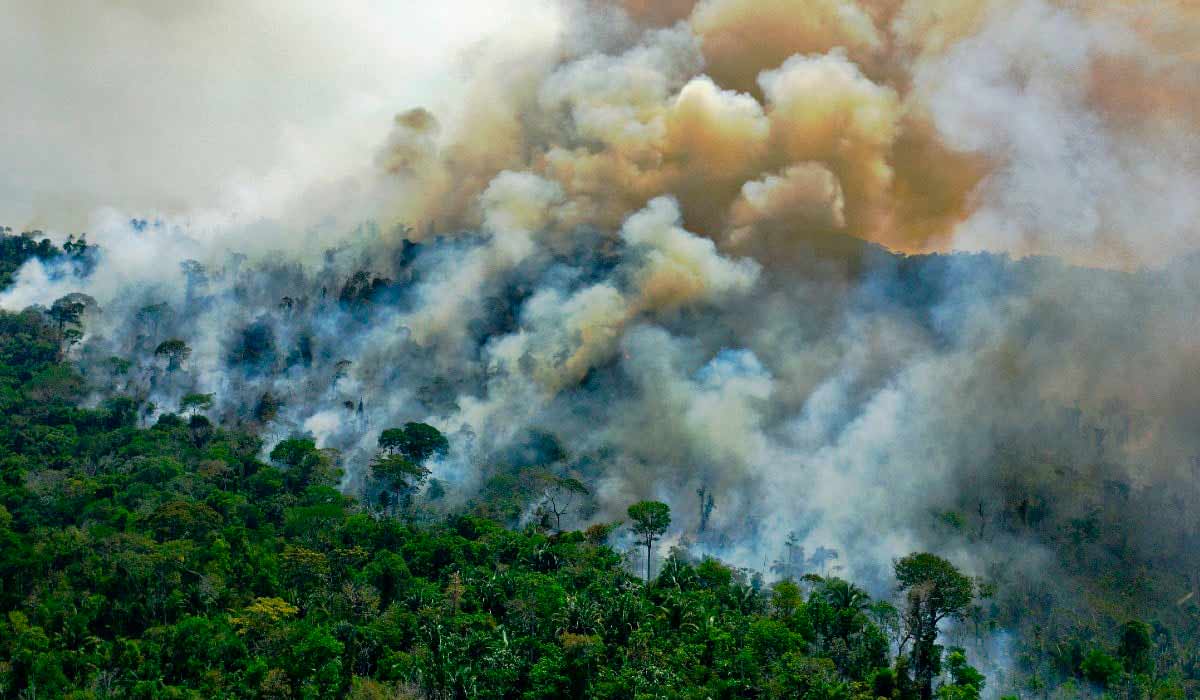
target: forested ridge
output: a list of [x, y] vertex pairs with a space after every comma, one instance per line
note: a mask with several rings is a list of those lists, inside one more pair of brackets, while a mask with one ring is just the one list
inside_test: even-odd
[[298, 698], [716, 700], [1200, 700], [1200, 0], [252, 0], [218, 2], [1, 0], [0, 79], [9, 108], [0, 111], [0, 564], [0, 698]]
[[[67, 365], [57, 363], [62, 338], [37, 312], [0, 315], [0, 371], [3, 377], [3, 607], [3, 692], [10, 697], [332, 697], [348, 691], [356, 697], [389, 697], [401, 687], [413, 697], [873, 697], [895, 686], [884, 628], [899, 622], [894, 609], [840, 579], [812, 580], [807, 601], [794, 581], [767, 587], [713, 560], [691, 563], [670, 557], [649, 587], [622, 565], [622, 557], [605, 543], [611, 528], [597, 525], [585, 533], [506, 529], [491, 520], [466, 514], [419, 527], [399, 517], [369, 510], [339, 492], [336, 458], [303, 439], [284, 441], [260, 462], [261, 442], [252, 435], [215, 428], [200, 412], [187, 419], [170, 413], [146, 430], [135, 427], [137, 406], [118, 397], [93, 410], [74, 407], [84, 383]], [[962, 698], [982, 683], [955, 655], [949, 667], [963, 678]]]
[[[66, 358], [78, 338], [79, 312], [70, 298], [50, 308], [0, 314], [0, 693], [15, 698], [353, 697], [358, 698], [874, 698], [963, 700], [981, 697], [990, 682], [967, 661], [973, 650], [955, 647], [993, 631], [1002, 614], [990, 582], [967, 577], [942, 557], [920, 552], [895, 561], [895, 594], [875, 601], [852, 582], [786, 566], [777, 581], [680, 550], [660, 551], [672, 518], [665, 503], [632, 503], [625, 522], [595, 525], [582, 532], [561, 529], [565, 503], [590, 487], [572, 478], [538, 473], [497, 477], [472, 501], [452, 512], [430, 507], [424, 461], [446, 448], [446, 437], [416, 422], [383, 431], [371, 470], [372, 498], [364, 502], [343, 494], [340, 456], [301, 434], [269, 446], [248, 426], [220, 426], [205, 415], [212, 397], [194, 393], [146, 427], [147, 406], [128, 396], [110, 395], [93, 408], [82, 407], [95, 388]], [[1190, 630], [1155, 627], [1131, 618], [1098, 635], [1024, 639], [1000, 691], [1019, 697], [1192, 697], [1196, 681], [1186, 653]], [[63, 252], [48, 244], [16, 243], [13, 236], [1, 248], [13, 269], [30, 256], [87, 255], [87, 246]], [[517, 513], [535, 504], [538, 518], [515, 530]], [[614, 543], [626, 531], [635, 539], [629, 552]], [[154, 350], [165, 363], [174, 361], [162, 343]], [[116, 375], [128, 361], [112, 357]]]

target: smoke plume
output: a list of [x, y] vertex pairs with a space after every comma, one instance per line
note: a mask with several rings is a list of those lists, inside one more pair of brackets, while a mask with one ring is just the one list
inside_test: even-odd
[[[1044, 586], [1056, 532], [1085, 517], [1131, 532], [1123, 546], [1142, 562], [1195, 562], [1197, 529], [1195, 465], [1200, 454], [1196, 264], [1200, 139], [1196, 52], [1200, 15], [1188, 1], [1023, 0], [565, 0], [510, 12], [530, 27], [526, 42], [498, 30], [454, 58], [453, 101], [388, 105], [396, 115], [340, 186], [318, 177], [248, 220], [167, 202], [147, 223], [136, 210], [93, 217], [89, 239], [103, 247], [90, 275], [30, 261], [0, 303], [15, 310], [82, 290], [102, 309], [75, 353], [90, 376], [170, 410], [186, 392], [215, 392], [222, 420], [258, 424], [274, 438], [305, 431], [344, 454], [350, 490], [366, 488], [365, 466], [380, 430], [416, 419], [446, 430], [454, 449], [432, 469], [455, 503], [469, 502], [498, 471], [546, 464], [581, 475], [594, 489], [594, 506], [577, 524], [618, 518], [633, 498], [668, 500], [685, 545], [763, 570], [771, 567], [792, 531], [819, 566], [883, 584], [891, 558], [927, 546], [950, 551], [974, 573], [1009, 578], [1013, 586]], [[194, 349], [182, 370], [168, 371], [150, 351], [173, 336]], [[353, 62], [347, 73], [374, 85], [391, 79], [386, 66]], [[83, 149], [74, 136], [29, 132], [31, 142]], [[147, 121], [167, 130], [179, 117], [153, 99]], [[42, 27], [38, 40], [68, 43], [78, 27]], [[129, 375], [110, 376], [103, 361], [113, 355], [135, 360]], [[219, 10], [244, 33], [257, 20], [239, 7]], [[111, 191], [115, 205], [126, 200], [123, 168]], [[710, 518], [694, 495], [700, 488], [715, 498]], [[209, 178], [183, 151], [177, 165]], [[304, 83], [335, 90], [319, 70]], [[140, 18], [175, 28], [177, 17]], [[223, 85], [266, 84], [253, 75]]]

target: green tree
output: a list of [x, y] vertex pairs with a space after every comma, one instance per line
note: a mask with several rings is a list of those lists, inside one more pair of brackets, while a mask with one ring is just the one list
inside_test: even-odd
[[1150, 674], [1154, 671], [1153, 646], [1150, 626], [1142, 621], [1132, 620], [1122, 624], [1118, 649], [1118, 655], [1122, 661], [1127, 672], [1134, 674]]
[[409, 501], [413, 492], [419, 488], [431, 472], [423, 464], [432, 457], [446, 454], [449, 449], [449, 442], [442, 433], [432, 426], [423, 423], [409, 422], [402, 427], [385, 429], [378, 439], [379, 452], [372, 461], [370, 467], [372, 476], [382, 485], [385, 508], [390, 508], [392, 512]]
[[638, 538], [635, 544], [646, 547], [646, 581], [651, 580], [651, 566], [653, 545], [671, 524], [670, 509], [667, 504], [655, 501], [642, 501], [631, 505], [626, 511], [632, 522], [631, 529]]
[[80, 343], [83, 337], [83, 332], [77, 329], [71, 328], [63, 331], [62, 335], [64, 346], [64, 353], [72, 347]]
[[299, 493], [309, 486], [331, 486], [336, 483], [341, 471], [336, 466], [337, 454], [335, 450], [320, 450], [316, 448], [314, 439], [309, 438], [289, 438], [278, 443], [269, 455], [272, 461], [286, 468], [284, 480], [291, 491]]
[[80, 324], [83, 313], [95, 302], [91, 297], [78, 293], [72, 293], [55, 300], [48, 312], [49, 317], [55, 322], [59, 335], [62, 335], [66, 326]]
[[60, 350], [63, 355], [82, 340], [83, 334], [81, 328], [67, 326], [80, 326], [82, 322], [82, 316], [87, 309], [95, 305], [95, 300], [90, 296], [80, 293], [72, 293], [56, 300], [46, 314], [55, 322], [60, 343]]
[[214, 401], [214, 394], [193, 393], [185, 395], [181, 400], [180, 405], [180, 411], [189, 413], [194, 416], [201, 412], [211, 409]]
[[940, 624], [944, 619], [961, 617], [974, 598], [974, 585], [972, 580], [961, 573], [948, 561], [930, 553], [916, 553], [895, 561], [894, 570], [900, 591], [906, 593], [906, 606], [903, 617], [904, 633], [901, 645], [902, 650], [911, 642], [910, 654], [912, 670], [922, 700], [930, 700], [933, 696], [933, 680], [940, 668], [940, 649], [936, 644]]
[[390, 497], [390, 505], [393, 510], [409, 499], [414, 491], [419, 488], [431, 472], [421, 464], [401, 454], [395, 453], [381, 452], [371, 461], [370, 468], [372, 476], [382, 484], [386, 495]]
[[937, 696], [939, 700], [979, 700], [982, 691], [986, 684], [984, 675], [968, 663], [964, 650], [960, 648], [954, 648], [949, 651], [946, 663], [952, 682], [939, 688]]
[[1089, 681], [1106, 688], [1116, 683], [1120, 678], [1124, 670], [1121, 661], [1100, 648], [1094, 648], [1086, 655], [1080, 666], [1080, 672]]
[[449, 449], [449, 442], [442, 433], [432, 426], [424, 423], [410, 422], [399, 428], [392, 428], [382, 431], [378, 441], [379, 448], [388, 454], [399, 454], [410, 460], [419, 464], [436, 455], [445, 455]]
[[168, 362], [168, 371], [175, 371], [179, 369], [184, 361], [189, 357], [192, 351], [183, 340], [177, 339], [167, 339], [159, 344], [154, 352], [156, 357], [165, 358]]

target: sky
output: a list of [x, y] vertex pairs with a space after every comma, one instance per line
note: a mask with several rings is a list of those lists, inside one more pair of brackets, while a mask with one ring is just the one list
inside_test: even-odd
[[0, 221], [16, 229], [82, 230], [99, 209], [171, 213], [216, 210], [247, 217], [277, 216], [314, 184], [336, 182], [368, 164], [395, 114], [417, 104], [433, 107], [454, 103], [462, 81], [456, 70], [480, 44], [530, 39], [555, 28], [555, 9], [536, 0], [458, 0], [446, 3], [370, 0], [210, 0], [198, 3], [166, 3], [155, 0], [0, 0], [0, 147]]

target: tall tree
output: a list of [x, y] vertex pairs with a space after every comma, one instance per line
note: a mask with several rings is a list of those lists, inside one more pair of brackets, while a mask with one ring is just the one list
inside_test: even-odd
[[961, 618], [974, 597], [974, 585], [972, 580], [961, 573], [948, 561], [930, 553], [916, 553], [896, 561], [894, 567], [900, 591], [907, 594], [903, 623], [906, 632], [901, 644], [901, 650], [911, 641], [913, 645], [910, 654], [912, 671], [922, 700], [930, 700], [933, 696], [932, 683], [940, 668], [940, 648], [936, 645], [939, 623], [948, 618]]
[[185, 342], [179, 339], [169, 339], [159, 344], [154, 353], [157, 357], [163, 357], [167, 359], [168, 363], [168, 371], [177, 371], [181, 366], [183, 361], [187, 359], [191, 353], [191, 348], [187, 346]]
[[433, 456], [445, 454], [449, 448], [449, 443], [442, 433], [435, 428], [423, 423], [408, 422], [402, 428], [391, 428], [383, 431], [378, 439], [379, 452], [371, 464], [372, 475], [382, 483], [385, 495], [395, 507], [408, 500], [431, 472], [422, 464]]
[[209, 410], [212, 406], [214, 401], [214, 395], [210, 393], [206, 394], [202, 393], [194, 393], [185, 395], [181, 400], [180, 405], [180, 411], [190, 413], [193, 417], [200, 412]]
[[414, 462], [421, 463], [436, 455], [444, 455], [449, 449], [449, 442], [442, 433], [432, 426], [422, 423], [410, 422], [399, 428], [384, 429], [379, 438], [378, 443], [380, 449], [390, 454], [399, 454]]
[[1154, 671], [1152, 628], [1147, 624], [1137, 620], [1131, 620], [1122, 625], [1120, 635], [1118, 653], [1127, 671], [1132, 674], [1150, 674]]
[[710, 490], [706, 486], [702, 486], [696, 491], [699, 498], [699, 520], [698, 533], [702, 534], [706, 531], [709, 519], [715, 506], [714, 498]]
[[206, 286], [208, 282], [207, 268], [202, 264], [196, 260], [188, 259], [179, 264], [186, 280], [185, 295], [185, 304], [190, 306], [194, 300], [197, 292], [202, 290]]
[[93, 298], [85, 294], [74, 292], [66, 295], [54, 301], [47, 314], [51, 320], [55, 323], [60, 341], [60, 356], [82, 340], [83, 333], [79, 328], [73, 328], [68, 326], [81, 326], [85, 312], [90, 308], [94, 308], [96, 303]]
[[401, 454], [384, 452], [380, 452], [373, 460], [370, 465], [372, 476], [382, 484], [385, 495], [391, 497], [383, 499], [386, 507], [389, 500], [394, 512], [394, 508], [407, 501], [413, 491], [417, 489], [431, 472], [419, 463], [413, 461]]
[[646, 581], [651, 579], [651, 562], [653, 543], [659, 539], [669, 526], [671, 522], [670, 509], [667, 504], [655, 501], [641, 501], [630, 506], [627, 511], [628, 515], [633, 522], [631, 529], [638, 537], [636, 544], [646, 547]]
[[81, 300], [73, 297], [77, 295], [67, 295], [54, 301], [48, 313], [49, 317], [54, 321], [60, 336], [67, 325], [77, 325], [80, 321], [81, 316], [87, 305]]

